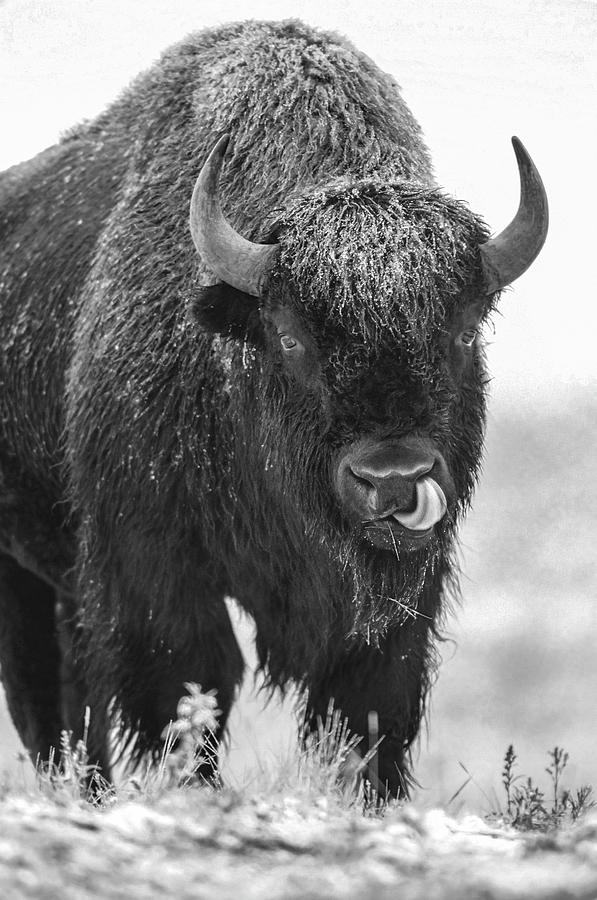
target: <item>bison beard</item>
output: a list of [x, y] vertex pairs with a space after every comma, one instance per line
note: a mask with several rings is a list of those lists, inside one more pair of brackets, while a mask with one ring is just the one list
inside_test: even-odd
[[[494, 308], [502, 249], [492, 249], [490, 282], [480, 249], [489, 233], [477, 216], [433, 186], [427, 150], [394, 82], [347, 42], [294, 22], [237, 24], [191, 36], [170, 50], [95, 121], [82, 125], [37, 159], [6, 172], [0, 181], [0, 333], [2, 341], [0, 415], [0, 655], [10, 711], [30, 754], [45, 757], [64, 726], [78, 731], [85, 705], [92, 706], [90, 754], [109, 774], [108, 712], [114, 710], [135, 757], [160, 751], [162, 727], [172, 718], [185, 680], [217, 689], [223, 729], [244, 668], [223, 600], [232, 595], [255, 618], [259, 660], [271, 685], [300, 684], [312, 724], [333, 699], [357, 734], [365, 734], [368, 711], [376, 709], [381, 726], [380, 778], [392, 795], [407, 793], [408, 751], [418, 729], [434, 668], [434, 642], [456, 577], [452, 556], [457, 520], [469, 504], [482, 452], [485, 380], [482, 349], [474, 334]], [[247, 239], [278, 244], [261, 296], [248, 295], [239, 280], [215, 284], [202, 251], [202, 236], [188, 230], [187, 209], [200, 168], [217, 137], [231, 133], [220, 193], [226, 216]], [[416, 447], [426, 447], [427, 468], [448, 511], [425, 536], [400, 528], [382, 506], [380, 480], [372, 462], [401, 453], [410, 460]], [[345, 488], [337, 488], [341, 462], [360, 453], [364, 480], [345, 464]], [[415, 476], [406, 473], [399, 484], [415, 498]]]

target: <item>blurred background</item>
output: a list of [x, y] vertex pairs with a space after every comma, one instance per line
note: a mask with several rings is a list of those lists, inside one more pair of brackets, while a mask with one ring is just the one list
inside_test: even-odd
[[[529, 149], [544, 179], [550, 201], [551, 227], [545, 249], [533, 267], [504, 295], [494, 330], [487, 334], [489, 366], [493, 376], [485, 469], [474, 507], [462, 532], [462, 604], [450, 617], [439, 680], [433, 694], [428, 729], [422, 733], [416, 767], [422, 804], [447, 803], [467, 778], [462, 766], [474, 777], [449, 808], [495, 810], [504, 751], [513, 742], [524, 772], [545, 783], [546, 752], [557, 744], [570, 753], [566, 784], [597, 783], [597, 655], [594, 650], [597, 631], [595, 546], [597, 538], [596, 438], [597, 424], [594, 258], [596, 193], [595, 89], [597, 82], [597, 3], [593, 0], [502, 0], [499, 4], [453, 0], [367, 0], [247, 0], [242, 6], [229, 0], [0, 0], [0, 169], [36, 154], [76, 121], [96, 115], [140, 69], [148, 66], [166, 46], [193, 30], [238, 19], [299, 17], [314, 25], [342, 32], [398, 80], [431, 148], [439, 184], [483, 215], [497, 233], [510, 221], [518, 205], [518, 178], [509, 136], [516, 133]], [[229, 779], [240, 784], [284, 760], [295, 741], [291, 701], [273, 700], [266, 709], [248, 676], [234, 714], [226, 769]], [[17, 778], [19, 743], [3, 705], [0, 711], [0, 769]], [[248, 661], [252, 662], [251, 623], [235, 615]]]

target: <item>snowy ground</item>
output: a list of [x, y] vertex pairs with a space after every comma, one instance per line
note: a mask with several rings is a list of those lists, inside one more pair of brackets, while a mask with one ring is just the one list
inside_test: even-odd
[[473, 816], [456, 820], [437, 810], [423, 815], [413, 810], [390, 810], [383, 819], [364, 818], [357, 810], [347, 811], [324, 798], [312, 805], [294, 796], [263, 797], [250, 800], [195, 792], [169, 795], [151, 803], [125, 802], [103, 812], [72, 805], [63, 808], [50, 800], [19, 797], [5, 800], [0, 808], [0, 892], [5, 900], [32, 898], [79, 900], [113, 898], [132, 900], [157, 897], [290, 900], [355, 900], [373, 896], [381, 900], [399, 897], [403, 900], [569, 900], [588, 900], [597, 896], [597, 818], [555, 836], [525, 835], [490, 826]]
[[[501, 758], [507, 744], [514, 741], [527, 771], [542, 773], [546, 751], [556, 743], [571, 751], [570, 779], [596, 783], [594, 698], [597, 684], [594, 638], [597, 626], [594, 554], [597, 500], [593, 459], [596, 427], [593, 260], [595, 189], [594, 97], [597, 26], [597, 3], [580, 0], [503, 0], [499, 3], [401, 0], [394, 2], [248, 0], [241, 8], [230, 0], [147, 0], [6, 0], [0, 3], [0, 168], [28, 157], [55, 140], [62, 129], [99, 111], [128, 79], [154, 59], [161, 49], [191, 30], [239, 18], [280, 18], [298, 15], [313, 24], [342, 31], [397, 78], [432, 147], [439, 182], [449, 191], [469, 201], [498, 231], [509, 221], [517, 205], [517, 177], [509, 137], [517, 133], [528, 146], [544, 177], [551, 205], [551, 233], [541, 258], [504, 298], [488, 356], [495, 380], [485, 477], [464, 536], [465, 606], [450, 628], [458, 646], [445, 645], [442, 675], [433, 700], [430, 743], [423, 742], [419, 771], [429, 802], [448, 799], [465, 777], [458, 762], [465, 764], [483, 791], [471, 783], [459, 800], [478, 810], [491, 807], [491, 790], [498, 787]], [[289, 712], [274, 706], [259, 716], [246, 688], [231, 732], [233, 772], [239, 777], [252, 754], [264, 767], [291, 735]], [[0, 764], [10, 764], [17, 744], [9, 724], [0, 729]]]

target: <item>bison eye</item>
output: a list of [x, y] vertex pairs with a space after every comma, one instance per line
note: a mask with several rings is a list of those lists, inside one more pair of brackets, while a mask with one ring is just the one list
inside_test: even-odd
[[470, 328], [460, 334], [460, 340], [463, 345], [467, 347], [471, 347], [476, 339], [477, 333], [477, 328]]
[[281, 345], [284, 351], [288, 352], [295, 351], [298, 349], [302, 349], [300, 342], [291, 335], [287, 334], [279, 334]]

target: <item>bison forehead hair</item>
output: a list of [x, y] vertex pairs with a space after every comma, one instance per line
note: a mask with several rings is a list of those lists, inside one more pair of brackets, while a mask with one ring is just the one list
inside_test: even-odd
[[341, 332], [363, 342], [372, 352], [403, 341], [424, 353], [431, 338], [448, 323], [458, 309], [483, 296], [478, 247], [488, 238], [488, 228], [466, 205], [435, 190], [399, 181], [389, 182], [374, 178], [357, 181], [341, 180], [291, 200], [274, 228], [282, 248], [278, 279], [273, 278], [271, 294], [277, 295], [307, 314], [317, 334], [324, 338]]

